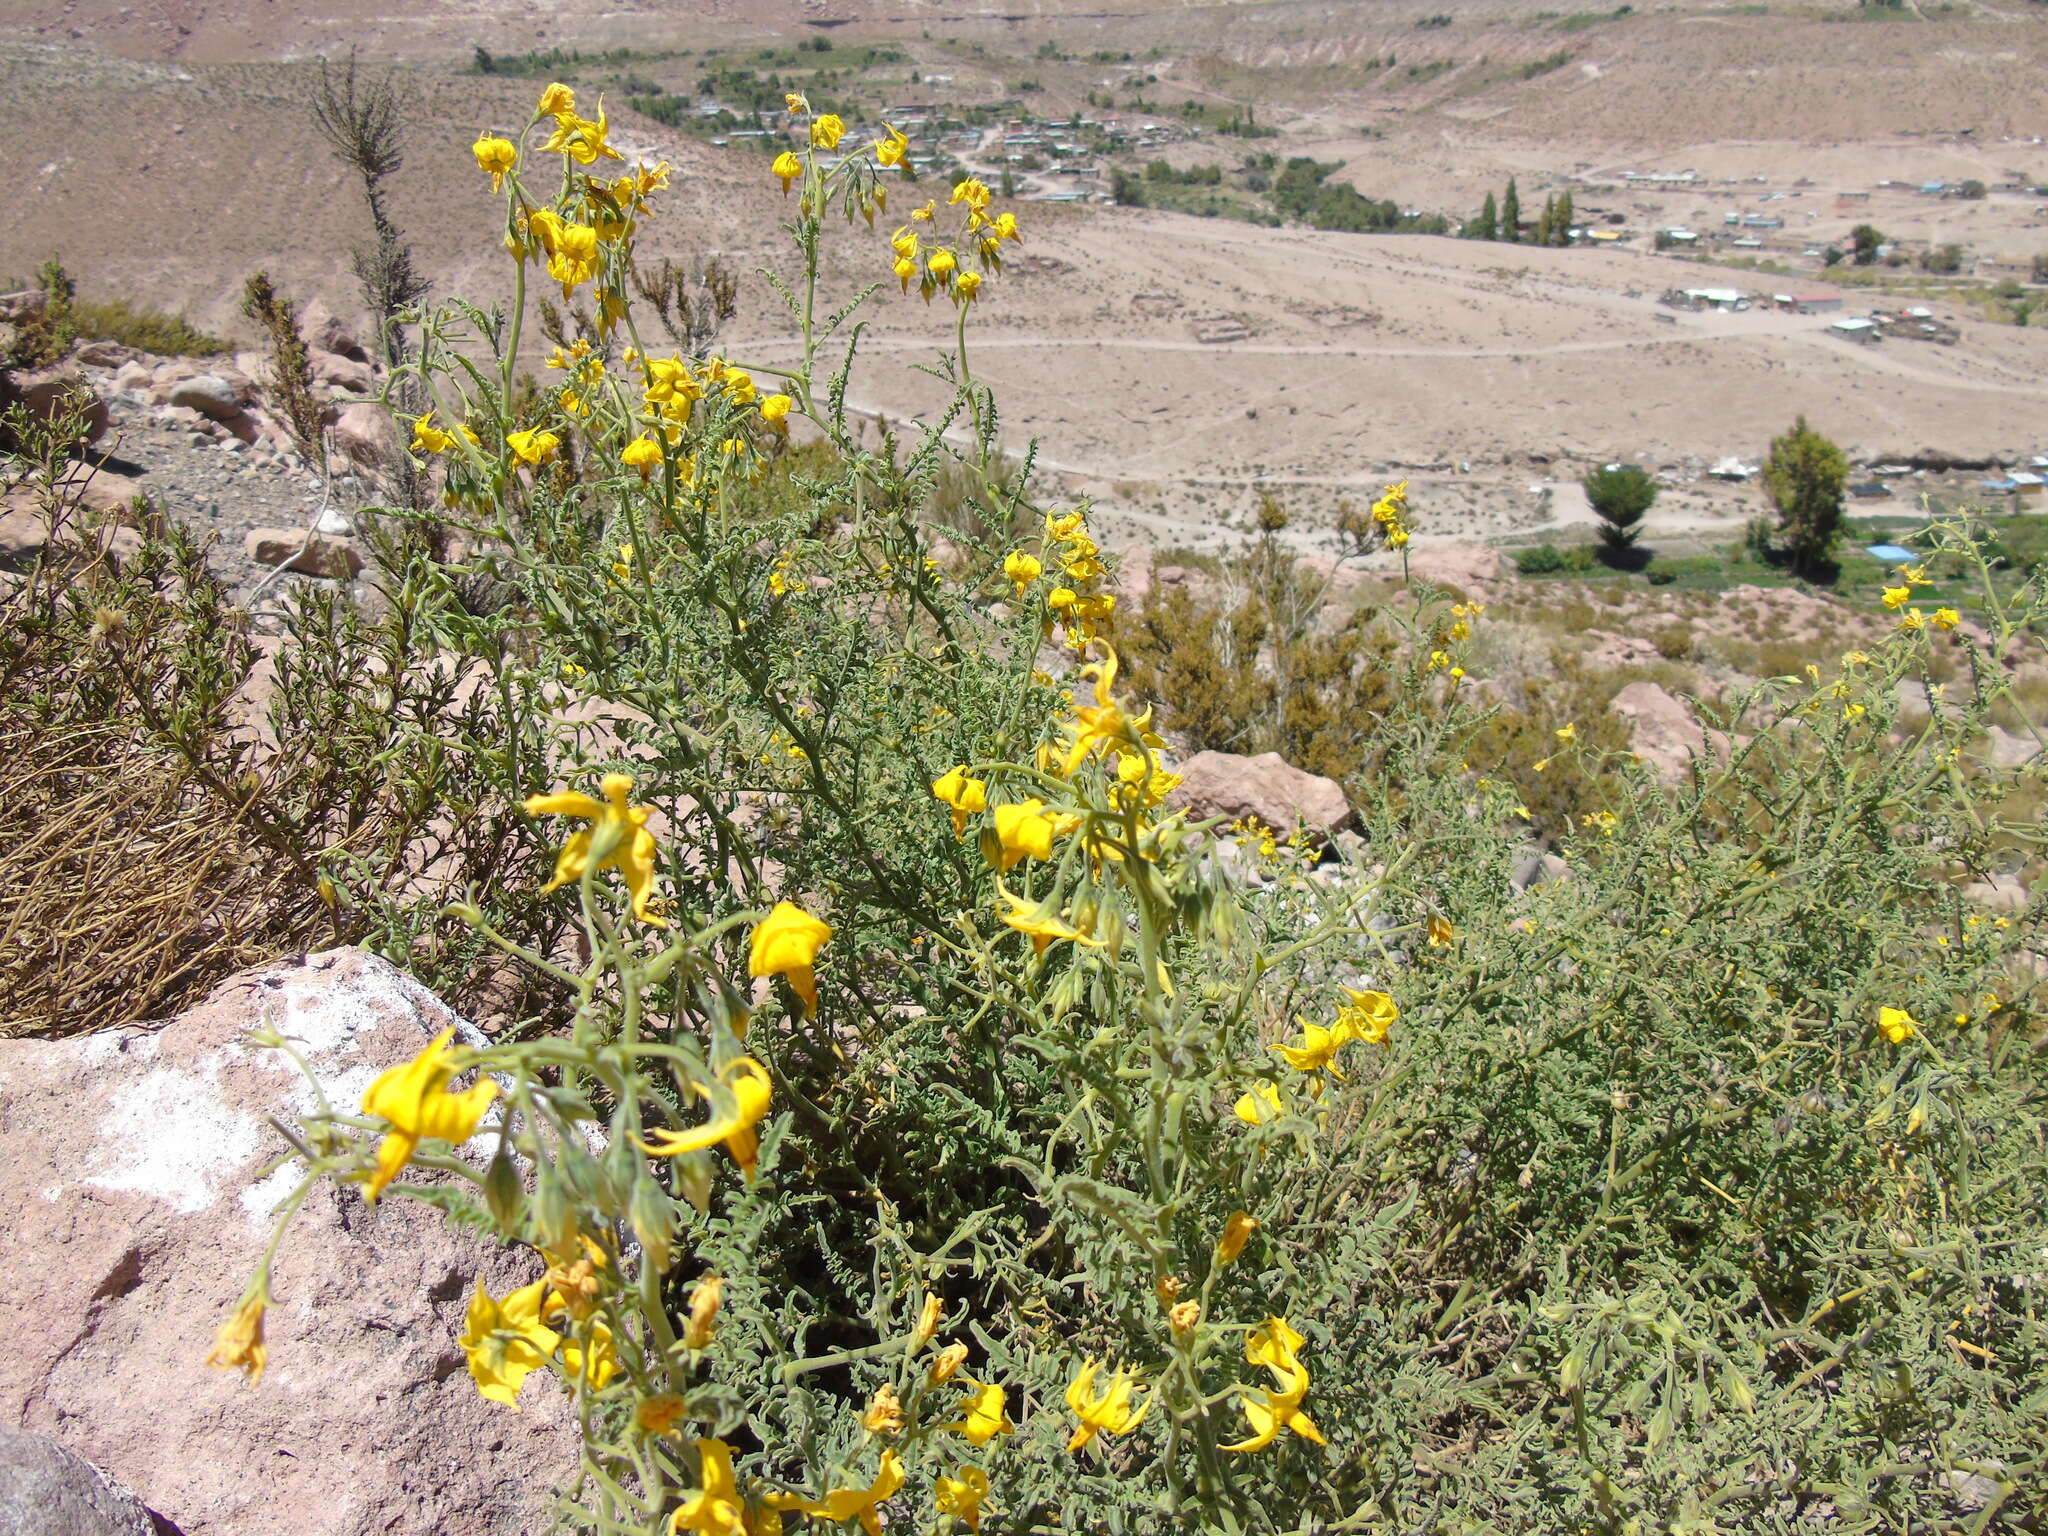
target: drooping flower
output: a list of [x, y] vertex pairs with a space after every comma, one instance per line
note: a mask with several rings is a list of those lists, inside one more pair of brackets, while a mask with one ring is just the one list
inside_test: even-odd
[[603, 801], [574, 790], [528, 797], [523, 807], [530, 816], [562, 814], [592, 822], [592, 826], [572, 834], [559, 852], [551, 880], [542, 888], [542, 895], [607, 868], [618, 869], [627, 885], [635, 918], [652, 926], [666, 929], [667, 921], [652, 909], [657, 843], [645, 824], [653, 812], [650, 807], [629, 805], [632, 777], [615, 772], [602, 777]]
[[1945, 606], [1937, 609], [1930, 620], [1935, 626], [1946, 631], [1952, 631], [1959, 627], [1961, 620], [1959, 610]]
[[1380, 1044], [1386, 1039], [1391, 1026], [1399, 1018], [1399, 1009], [1390, 996], [1384, 992], [1369, 990], [1362, 991], [1345, 988], [1346, 1002], [1339, 1010], [1334, 1027], [1351, 1038], [1373, 1044]]
[[1268, 1123], [1284, 1113], [1284, 1106], [1277, 1087], [1270, 1082], [1262, 1080], [1238, 1098], [1232, 1109], [1237, 1118], [1250, 1125], [1257, 1126]]
[[480, 170], [491, 176], [493, 194], [501, 191], [504, 177], [517, 165], [517, 148], [511, 141], [501, 137], [482, 135], [472, 144], [472, 151]]
[[1102, 947], [1101, 942], [1065, 921], [1051, 902], [1032, 903], [1005, 889], [1000, 892], [1011, 907], [1002, 917], [1004, 924], [1030, 938], [1035, 955], [1042, 956], [1053, 941], [1069, 941], [1096, 948]]
[[808, 115], [811, 109], [806, 96], [800, 93], [791, 92], [785, 94], [785, 100], [787, 111], [795, 115]]
[[833, 937], [832, 927], [787, 900], [781, 901], [753, 931], [750, 948], [750, 973], [755, 979], [784, 974], [805, 1005], [808, 1014], [815, 1016], [817, 1003], [814, 967], [818, 951]]
[[956, 838], [963, 837], [969, 816], [986, 810], [986, 781], [968, 776], [964, 765], [957, 765], [932, 783], [932, 791], [935, 797], [950, 807]]
[[659, 1436], [670, 1434], [686, 1416], [687, 1406], [684, 1399], [676, 1393], [660, 1393], [636, 1402], [634, 1414], [634, 1428], [639, 1434]]
[[863, 1427], [872, 1435], [899, 1435], [904, 1427], [904, 1415], [899, 1397], [892, 1385], [884, 1383], [875, 1392], [862, 1416]]
[[637, 470], [644, 482], [650, 478], [653, 471], [661, 466], [663, 459], [661, 446], [652, 438], [642, 434], [626, 445], [621, 452], [621, 461], [629, 468]]
[[836, 149], [846, 130], [844, 121], [836, 114], [826, 113], [815, 118], [812, 123], [810, 133], [811, 142], [814, 147], [829, 151]]
[[934, 1497], [938, 1513], [954, 1516], [966, 1525], [970, 1532], [980, 1532], [981, 1506], [988, 1494], [989, 1482], [986, 1473], [980, 1468], [970, 1465], [962, 1465], [951, 1476], [941, 1475], [935, 1480]]
[[500, 1301], [491, 1299], [480, 1277], [466, 1315], [466, 1329], [459, 1341], [481, 1396], [514, 1407], [525, 1377], [548, 1362], [561, 1344], [561, 1336], [544, 1324], [541, 1317], [546, 1285], [545, 1278], [509, 1293]]
[[543, 93], [535, 110], [535, 117], [573, 114], [576, 106], [575, 94], [571, 86], [558, 82], [550, 84]]
[[571, 1338], [564, 1340], [562, 1354], [565, 1377], [572, 1382], [583, 1382], [593, 1391], [602, 1389], [619, 1370], [611, 1329], [604, 1322], [593, 1319], [587, 1325], [589, 1336], [587, 1342]]
[[[750, 1180], [757, 1164], [759, 1141], [755, 1128], [767, 1114], [772, 1098], [772, 1080], [760, 1061], [741, 1055], [720, 1071], [719, 1079], [731, 1100], [730, 1107], [716, 1113], [703, 1125], [691, 1131], [655, 1130], [637, 1144], [651, 1156], [666, 1157], [702, 1151], [721, 1143]], [[707, 1099], [717, 1100], [716, 1091], [704, 1085], [694, 1084], [695, 1091]]]
[[783, 194], [787, 195], [794, 181], [803, 175], [803, 164], [800, 158], [790, 151], [785, 150], [776, 157], [771, 166], [771, 171], [781, 182]]
[[1885, 1006], [1879, 1008], [1878, 1029], [1893, 1045], [1901, 1045], [1918, 1034], [1918, 1023], [1908, 1010]]
[[247, 1383], [254, 1386], [260, 1379], [267, 1365], [267, 1351], [264, 1339], [264, 1321], [268, 1298], [260, 1284], [245, 1293], [229, 1317], [217, 1330], [213, 1347], [205, 1362], [208, 1366], [243, 1370]]
[[1088, 1358], [1066, 1390], [1066, 1402], [1078, 1420], [1078, 1426], [1066, 1446], [1070, 1454], [1090, 1442], [1100, 1433], [1124, 1434], [1137, 1426], [1151, 1406], [1150, 1393], [1134, 1410], [1131, 1403], [1134, 1381], [1127, 1370], [1115, 1370], [1106, 1387], [1098, 1394], [1094, 1388], [1099, 1366], [1096, 1360]]
[[999, 852], [999, 867], [1005, 872], [1024, 858], [1051, 859], [1054, 840], [1075, 830], [1080, 819], [1072, 814], [1046, 812], [1043, 801], [1034, 797], [1023, 802], [997, 806], [994, 813], [995, 830]]
[[517, 459], [526, 464], [536, 467], [552, 458], [559, 447], [560, 440], [556, 434], [539, 428], [507, 434], [506, 443]]
[[908, 138], [894, 127], [884, 122], [885, 136], [873, 145], [877, 161], [882, 167], [899, 166], [904, 160], [908, 147]]
[[958, 263], [956, 257], [950, 248], [941, 247], [929, 255], [926, 263], [927, 271], [934, 280], [942, 284], [957, 269]]
[[1239, 1257], [1246, 1243], [1259, 1227], [1258, 1221], [1244, 1211], [1236, 1211], [1228, 1218], [1217, 1243], [1216, 1256], [1218, 1267], [1230, 1265]]
[[1275, 1388], [1247, 1393], [1240, 1403], [1254, 1433], [1246, 1440], [1221, 1447], [1227, 1452], [1240, 1453], [1258, 1450], [1270, 1445], [1283, 1428], [1318, 1444], [1326, 1443], [1311, 1419], [1300, 1410], [1310, 1385], [1309, 1373], [1296, 1354], [1305, 1340], [1281, 1317], [1274, 1316], [1247, 1335], [1246, 1358], [1249, 1363], [1266, 1368], [1275, 1379]]
[[413, 420], [412, 450], [434, 455], [445, 453], [455, 445], [455, 435], [433, 426], [433, 410], [429, 411]]
[[928, 1378], [931, 1384], [940, 1385], [951, 1379], [965, 1361], [969, 1352], [967, 1344], [956, 1342], [944, 1347], [936, 1354], [928, 1372]]
[[798, 1511], [836, 1523], [857, 1519], [868, 1536], [880, 1536], [882, 1528], [877, 1506], [901, 1490], [905, 1477], [901, 1460], [893, 1450], [883, 1450], [876, 1475], [869, 1487], [829, 1491], [821, 1501], [786, 1493], [770, 1494], [766, 1501], [773, 1509]]
[[761, 418], [772, 426], [779, 427], [784, 425], [794, 403], [793, 398], [787, 394], [777, 393], [764, 398], [759, 402], [758, 410]]
[[1002, 568], [1005, 576], [1013, 582], [1016, 596], [1021, 598], [1029, 586], [1039, 578], [1043, 571], [1042, 562], [1036, 557], [1022, 550], [1011, 552], [1004, 560]]
[[587, 168], [601, 158], [621, 160], [625, 158], [608, 143], [608, 119], [601, 106], [598, 118], [594, 121], [579, 117], [572, 110], [554, 113], [557, 127], [541, 148], [543, 152], [564, 154]]
[[959, 1433], [972, 1445], [980, 1447], [999, 1434], [1013, 1433], [1015, 1427], [1005, 1412], [1006, 1394], [1001, 1386], [962, 1378], [973, 1390], [962, 1405], [961, 1419], [938, 1427]]
[[1455, 931], [1449, 921], [1440, 915], [1433, 915], [1428, 919], [1427, 928], [1428, 943], [1433, 947], [1442, 947], [1451, 944], [1455, 937]]
[[1297, 1019], [1304, 1032], [1299, 1045], [1277, 1044], [1273, 1048], [1292, 1068], [1313, 1075], [1312, 1093], [1321, 1094], [1321, 1074], [1326, 1073], [1342, 1081], [1343, 1073], [1334, 1063], [1338, 1050], [1352, 1038], [1351, 1031], [1340, 1023], [1332, 1028]]
[[966, 304], [974, 300], [983, 281], [982, 275], [978, 272], [969, 271], [960, 273], [956, 278], [953, 287], [954, 296], [957, 303]]
[[739, 1493], [732, 1466], [732, 1449], [719, 1439], [699, 1438], [696, 1443], [700, 1461], [700, 1488], [686, 1496], [670, 1518], [671, 1536], [693, 1531], [702, 1536], [749, 1536], [745, 1505]]
[[722, 1302], [723, 1280], [718, 1275], [706, 1275], [693, 1288], [689, 1299], [688, 1314], [682, 1340], [687, 1349], [702, 1350], [710, 1345], [716, 1318]]
[[368, 1087], [362, 1101], [363, 1113], [384, 1119], [392, 1126], [380, 1143], [375, 1167], [366, 1185], [365, 1197], [371, 1204], [408, 1163], [421, 1140], [436, 1139], [458, 1145], [470, 1138], [498, 1093], [497, 1084], [486, 1076], [461, 1093], [449, 1094], [445, 1087], [462, 1066], [451, 1047], [455, 1031], [452, 1025], [438, 1034], [412, 1061], [385, 1070]]

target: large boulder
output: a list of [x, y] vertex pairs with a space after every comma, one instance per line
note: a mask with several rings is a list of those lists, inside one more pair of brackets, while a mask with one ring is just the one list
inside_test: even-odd
[[575, 1467], [576, 1432], [565, 1396], [529, 1386], [518, 1412], [479, 1398], [457, 1345], [467, 1298], [480, 1277], [494, 1295], [540, 1276], [538, 1256], [451, 1229], [423, 1202], [392, 1198], [370, 1208], [354, 1190], [317, 1189], [300, 1212], [272, 1273], [268, 1370], [257, 1385], [202, 1363], [259, 1259], [292, 1170], [269, 1171], [284, 1146], [268, 1122], [306, 1113], [314, 1096], [285, 1056], [246, 1045], [247, 1032], [263, 1025], [295, 1039], [332, 1104], [352, 1110], [379, 1070], [412, 1057], [439, 1028], [463, 1025], [436, 998], [391, 965], [360, 950], [337, 950], [252, 971], [223, 984], [203, 1005], [164, 1024], [63, 1041], [0, 1040], [0, 1150], [10, 1175], [0, 1186], [0, 1420], [56, 1437], [132, 1490], [184, 1536], [356, 1536], [369, 1531], [435, 1532], [437, 1536], [510, 1536], [547, 1529], [545, 1506], [556, 1480]]
[[360, 572], [363, 562], [361, 554], [342, 539], [315, 531], [269, 528], [250, 529], [245, 536], [245, 554], [253, 564], [270, 570], [282, 565], [291, 572], [340, 580], [350, 579]]
[[10, 1536], [156, 1536], [159, 1527], [145, 1506], [94, 1466], [44, 1436], [0, 1426], [0, 1531]]
[[1350, 819], [1351, 809], [1342, 787], [1334, 780], [1306, 772], [1290, 764], [1275, 752], [1251, 756], [1204, 750], [1177, 767], [1183, 781], [1168, 795], [1168, 806], [1186, 809], [1196, 820], [1220, 816], [1232, 822], [1250, 818], [1283, 834], [1299, 829], [1326, 836]]
[[246, 407], [253, 395], [248, 381], [240, 375], [215, 370], [172, 382], [167, 394], [167, 403], [196, 411], [209, 418], [230, 425], [246, 418]]
[[1411, 578], [1469, 593], [1482, 593], [1505, 578], [1506, 569], [1501, 551], [1491, 546], [1475, 542], [1448, 540], [1411, 545], [1406, 567]]
[[1706, 755], [1710, 737], [1683, 701], [1656, 684], [1640, 680], [1621, 689], [1611, 701], [1611, 708], [1629, 722], [1632, 748], [1638, 757], [1666, 780], [1682, 779], [1689, 771], [1693, 761]]
[[396, 453], [390, 417], [384, 407], [373, 402], [358, 402], [345, 407], [339, 414], [330, 430], [331, 441], [337, 453], [354, 464], [374, 469], [388, 462]]
[[50, 421], [73, 409], [82, 409], [81, 423], [87, 443], [99, 440], [111, 423], [110, 409], [74, 359], [67, 359], [39, 369], [14, 372], [0, 382], [0, 406], [15, 401], [40, 420]]

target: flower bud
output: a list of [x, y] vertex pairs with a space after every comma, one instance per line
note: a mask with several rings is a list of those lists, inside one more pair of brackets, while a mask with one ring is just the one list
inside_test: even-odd
[[524, 1190], [514, 1160], [502, 1143], [485, 1174], [484, 1190], [487, 1207], [501, 1229], [515, 1230], [524, 1201]]
[[942, 1384], [951, 1379], [965, 1361], [968, 1353], [967, 1345], [957, 1342], [947, 1346], [938, 1353], [929, 1369], [929, 1381], [935, 1385]]
[[689, 1301], [689, 1310], [682, 1341], [687, 1349], [702, 1350], [708, 1347], [712, 1339], [715, 1321], [722, 1302], [723, 1280], [718, 1275], [705, 1275], [693, 1289]]
[[1259, 1229], [1259, 1223], [1246, 1212], [1236, 1211], [1228, 1218], [1217, 1245], [1217, 1262], [1219, 1267], [1230, 1265], [1239, 1257], [1247, 1241]]
[[652, 1178], [643, 1177], [635, 1183], [629, 1205], [629, 1221], [648, 1263], [659, 1273], [668, 1270], [673, 1258], [671, 1239], [674, 1225], [673, 1203]]

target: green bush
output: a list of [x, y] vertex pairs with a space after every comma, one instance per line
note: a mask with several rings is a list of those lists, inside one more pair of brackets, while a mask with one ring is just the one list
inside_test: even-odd
[[[562, 1495], [577, 1530], [763, 1535], [855, 1519], [945, 1531], [1584, 1531], [2017, 1529], [2037, 1519], [2048, 1351], [2038, 1298], [2048, 1238], [2038, 908], [1992, 917], [1957, 888], [1987, 872], [2040, 872], [2038, 798], [1972, 748], [1994, 706], [2014, 701], [1994, 656], [2038, 649], [2048, 592], [1987, 587], [1986, 633], [1941, 708], [1906, 722], [1900, 686], [1931, 671], [1929, 621], [1713, 710], [1702, 759], [1665, 781], [1628, 751], [1611, 682], [1559, 660], [1545, 675], [1496, 689], [1466, 677], [1475, 611], [1421, 591], [1344, 623], [1268, 547], [1223, 568], [1248, 600], [1216, 600], [1243, 709], [1291, 727], [1282, 688], [1361, 715], [1372, 756], [1349, 782], [1359, 841], [1226, 848], [1160, 799], [1171, 788], [1172, 621], [1217, 625], [1205, 608], [1120, 631], [1084, 509], [1044, 508], [972, 370], [957, 273], [919, 268], [958, 308], [950, 400], [916, 435], [876, 446], [843, 409], [847, 383], [823, 344], [849, 316], [796, 298], [801, 343], [765, 397], [747, 372], [717, 358], [625, 360], [634, 319], [623, 277], [631, 240], [550, 255], [551, 281], [619, 297], [628, 315], [514, 413], [519, 312], [437, 308], [408, 364], [437, 416], [414, 424], [470, 553], [433, 559], [439, 529], [392, 510], [377, 562], [387, 602], [306, 599], [293, 615], [272, 716], [278, 766], [222, 705], [252, 663], [178, 623], [149, 626], [150, 669], [106, 663], [138, 608], [216, 600], [152, 555], [74, 581], [39, 575], [0, 594], [16, 635], [69, 653], [32, 690], [6, 680], [13, 719], [110, 722], [188, 765], [258, 861], [297, 857], [334, 937], [362, 941], [454, 985], [493, 966], [554, 1004], [468, 1051], [437, 1045], [351, 1103], [302, 1118], [281, 1157], [301, 1176], [280, 1221], [324, 1181], [439, 1206], [477, 1244], [516, 1244], [533, 1280], [512, 1298], [479, 1293], [461, 1344], [470, 1374], [500, 1397], [559, 1389], [572, 1399], [583, 1450]], [[790, 202], [808, 294], [828, 210], [858, 219], [873, 167], [808, 153]], [[256, 1369], [267, 1269], [222, 1329], [215, 1360]], [[587, 216], [600, 193], [545, 161], [532, 180]], [[795, 414], [818, 436], [793, 465], [778, 424]]]

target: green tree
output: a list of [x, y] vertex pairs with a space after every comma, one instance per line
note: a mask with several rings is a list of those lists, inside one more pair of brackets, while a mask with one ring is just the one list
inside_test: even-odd
[[1511, 177], [1506, 189], [1500, 210], [1501, 226], [1500, 238], [1509, 242], [1519, 242], [1520, 205], [1516, 180]]
[[1601, 521], [1600, 538], [1609, 549], [1625, 550], [1633, 546], [1640, 533], [1640, 521], [1658, 496], [1658, 486], [1648, 472], [1636, 465], [1609, 464], [1588, 474], [1581, 482], [1588, 501]]
[[1570, 242], [1570, 232], [1575, 219], [1574, 203], [1570, 192], [1566, 191], [1559, 196], [1552, 223], [1553, 242], [1559, 246], [1568, 246]]
[[1838, 266], [1845, 259], [1845, 253], [1838, 247], [1831, 245], [1823, 251], [1823, 265], [1827, 268]]
[[[1499, 220], [1496, 200], [1493, 193], [1489, 192], [1477, 217], [1466, 225], [1462, 232], [1465, 238], [1493, 241], [1499, 238]], [[2037, 258], [2037, 263], [2047, 261], [2048, 258]]]
[[1815, 575], [1826, 567], [1841, 536], [1843, 493], [1849, 470], [1848, 459], [1837, 445], [1809, 427], [1802, 414], [1790, 432], [1773, 440], [1763, 468], [1763, 482], [1779, 515], [1784, 551], [1795, 569]]
[[1533, 243], [1540, 246], [1547, 246], [1553, 244], [1553, 228], [1556, 212], [1555, 196], [1548, 196], [1536, 223]]
[[1867, 267], [1876, 261], [1880, 247], [1885, 244], [1885, 237], [1872, 225], [1865, 223], [1852, 230], [1850, 237], [1852, 258], [1855, 265]]

